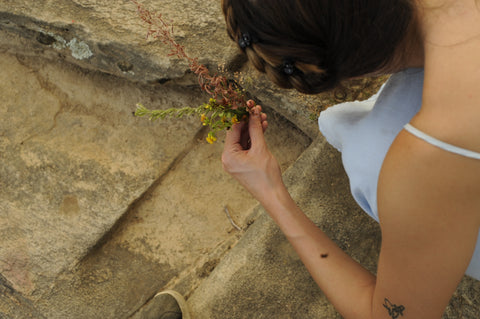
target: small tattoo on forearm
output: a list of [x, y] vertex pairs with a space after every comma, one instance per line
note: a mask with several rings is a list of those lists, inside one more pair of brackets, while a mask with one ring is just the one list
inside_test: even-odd
[[394, 304], [393, 304], [386, 298], [385, 297], [383, 306], [388, 310], [388, 313], [391, 318], [394, 319], [398, 318], [400, 315], [403, 316], [403, 312], [405, 309], [406, 308], [402, 305], [398, 306]]

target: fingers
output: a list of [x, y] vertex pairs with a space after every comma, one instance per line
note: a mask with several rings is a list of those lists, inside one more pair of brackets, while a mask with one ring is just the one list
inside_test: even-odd
[[261, 118], [262, 122], [267, 120], [267, 114], [263, 113], [261, 113]]
[[262, 118], [261, 107], [257, 105], [253, 108], [252, 109], [253, 113], [250, 115], [249, 124], [249, 132], [250, 138], [252, 142], [252, 147], [259, 146], [264, 146], [265, 142], [264, 137], [264, 127], [262, 123]]
[[263, 131], [265, 132], [268, 126], [267, 118], [267, 114], [263, 113], [262, 110], [261, 105], [256, 105], [254, 100], [248, 100], [246, 103], [247, 107], [249, 110], [250, 112], [256, 106], [260, 108], [261, 119]]
[[267, 121], [263, 121], [262, 124], [262, 128], [264, 133], [265, 133], [268, 127], [268, 123]]
[[267, 114], [263, 113], [261, 113], [261, 120], [263, 132], [265, 133], [266, 129], [267, 131], [268, 125], [267, 118]]
[[[256, 105], [253, 100], [247, 101], [247, 106], [251, 112], [250, 119], [247, 124], [242, 122], [237, 124], [234, 124], [231, 129], [227, 131], [225, 143], [226, 149], [230, 149], [235, 151], [242, 150], [246, 150], [250, 149], [253, 140], [255, 139], [260, 142], [258, 143], [265, 144], [263, 134], [268, 127], [267, 114], [263, 113], [260, 105]], [[256, 137], [252, 138], [252, 131], [255, 136]]]

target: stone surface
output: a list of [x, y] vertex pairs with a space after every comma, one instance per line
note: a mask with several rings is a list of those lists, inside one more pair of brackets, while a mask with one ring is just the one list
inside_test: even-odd
[[40, 60], [22, 59], [3, 54], [0, 60], [0, 74], [2, 103], [0, 109], [0, 151], [2, 164], [0, 168], [0, 232], [2, 236], [0, 251], [0, 271], [16, 290], [35, 299], [40, 298], [51, 285], [57, 274], [74, 265], [104, 234], [139, 196], [157, 179], [168, 170], [170, 165], [189, 144], [201, 127], [191, 120], [174, 122], [166, 128], [132, 116], [132, 111], [136, 102], [144, 99], [165, 106], [178, 103], [194, 103], [193, 95], [184, 95], [185, 91], [175, 93], [170, 89], [168, 100], [160, 90], [141, 90], [124, 81], [99, 74], [88, 74], [63, 64], [46, 64]]
[[4, 277], [0, 275], [0, 318], [46, 318], [38, 312], [30, 301], [22, 296], [23, 295], [16, 291]]
[[[128, 0], [118, 1], [99, 0], [94, 2], [85, 0], [63, 1], [41, 0], [36, 1], [22, 0], [3, 0], [0, 4], [0, 30], [10, 34], [19, 34], [28, 41], [9, 47], [13, 52], [29, 56], [44, 56], [54, 60], [60, 57], [83, 67], [102, 71], [135, 80], [146, 82], [164, 81], [182, 77], [187, 69], [187, 64], [181, 60], [168, 57], [169, 48], [156, 42], [146, 41], [146, 26], [138, 17], [135, 4]], [[224, 27], [223, 18], [220, 12], [220, 1], [212, 0], [161, 0], [140, 1], [147, 8], [162, 14], [167, 22], [173, 21], [175, 40], [187, 48], [187, 53], [193, 57], [199, 57], [201, 62], [211, 66], [214, 71], [219, 64], [231, 60], [238, 52], [228, 37]]]
[[[179, 155], [164, 174], [153, 183], [140, 201], [130, 206], [128, 211], [106, 238], [102, 239], [102, 245], [90, 251], [88, 255], [80, 261], [72, 271], [64, 271], [58, 276], [48, 297], [36, 303], [38, 309], [48, 318], [60, 318], [81, 308], [83, 317], [88, 318], [99, 316], [107, 318], [116, 318], [129, 316], [159, 290], [170, 287], [189, 295], [210, 272], [229, 249], [236, 243], [243, 233], [235, 229], [225, 215], [224, 207], [228, 207], [230, 214], [237, 224], [246, 228], [251, 221], [251, 209], [257, 202], [222, 170], [220, 159], [223, 142], [208, 146], [203, 137], [193, 141], [183, 154]], [[289, 167], [310, 143], [310, 139], [280, 116], [270, 113], [272, 120], [267, 137], [268, 142], [274, 146], [273, 151], [279, 158], [283, 168]], [[102, 304], [104, 309], [98, 310], [98, 304]]]
[[[60, 60], [54, 64], [42, 59], [2, 53], [0, 65], [2, 82], [1, 131], [2, 165], [0, 169], [1, 233], [5, 239], [0, 251], [0, 272], [15, 298], [24, 298], [25, 308], [17, 309], [12, 306], [14, 298], [2, 299], [1, 313], [21, 319], [26, 311], [50, 318], [63, 318], [73, 314], [78, 318], [117, 318], [131, 315], [154, 294], [164, 286], [171, 286], [188, 294], [207, 276], [227, 251], [237, 242], [241, 235], [230, 223], [224, 212], [225, 205], [234, 220], [245, 229], [253, 220], [250, 209], [257, 204], [247, 192], [223, 172], [220, 161], [222, 142], [209, 146], [204, 139], [206, 133], [197, 119], [175, 120], [163, 123], [154, 123], [131, 116], [137, 101], [156, 108], [200, 104], [206, 98], [196, 89], [174, 85], [140, 86], [112, 76], [79, 69]], [[310, 139], [287, 120], [265, 107], [272, 121], [266, 137], [284, 170], [290, 166], [310, 143]]]

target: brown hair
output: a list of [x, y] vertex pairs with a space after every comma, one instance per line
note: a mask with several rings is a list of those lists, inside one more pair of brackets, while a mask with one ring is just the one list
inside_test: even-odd
[[234, 0], [222, 0], [222, 7], [230, 37], [240, 45], [254, 66], [259, 70], [266, 73], [271, 80], [283, 88], [294, 88], [301, 92], [313, 94], [333, 88], [345, 79], [366, 75], [387, 67], [394, 61], [397, 50], [408, 31], [414, 19], [413, 0]]

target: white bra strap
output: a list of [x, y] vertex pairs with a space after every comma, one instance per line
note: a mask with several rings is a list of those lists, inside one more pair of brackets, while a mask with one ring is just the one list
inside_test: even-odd
[[454, 153], [466, 157], [480, 160], [480, 153], [479, 153], [461, 148], [441, 141], [417, 129], [408, 123], [404, 127], [405, 130], [428, 143], [449, 152]]

